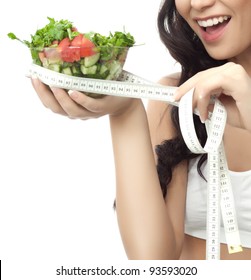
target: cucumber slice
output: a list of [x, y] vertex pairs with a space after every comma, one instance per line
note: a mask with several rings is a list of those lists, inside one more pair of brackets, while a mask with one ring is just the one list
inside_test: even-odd
[[78, 61], [78, 64], [83, 65], [84, 65], [85, 60], [86, 59], [82, 58]]
[[49, 64], [48, 67], [48, 69], [58, 72], [62, 71], [61, 70], [61, 66], [58, 64]]
[[72, 75], [72, 71], [70, 67], [67, 67], [62, 69], [62, 73], [68, 75]]
[[80, 66], [81, 72], [85, 75], [87, 75], [92, 74], [90, 75], [96, 74], [97, 70], [97, 65], [94, 65], [90, 67], [86, 67], [83, 65]]
[[88, 78], [99, 79], [104, 79], [102, 80], [106, 79], [109, 74], [109, 70], [105, 71], [105, 72], [101, 74], [98, 72], [95, 74], [87, 74], [84, 76]]
[[86, 67], [90, 67], [97, 63], [100, 57], [100, 53], [97, 53], [91, 56], [89, 56], [84, 58], [84, 66]]
[[120, 62], [114, 60], [110, 63], [106, 64], [107, 67], [110, 71], [109, 75], [105, 78], [108, 80], [113, 80], [117, 79], [120, 74], [122, 70], [122, 66], [121, 66]]
[[108, 67], [103, 64], [102, 64], [100, 68], [99, 73], [102, 74], [106, 72], [107, 72], [107, 69], [109, 71]]
[[100, 72], [100, 79], [107, 79], [107, 78], [110, 73], [111, 72], [107, 69], [106, 71], [101, 74]]
[[73, 65], [72, 68], [72, 72], [73, 76], [82, 76], [82, 73], [80, 69], [80, 66]]

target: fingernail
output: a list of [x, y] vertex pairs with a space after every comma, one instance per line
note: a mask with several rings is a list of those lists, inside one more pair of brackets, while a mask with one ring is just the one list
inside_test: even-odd
[[72, 90], [69, 90], [68, 93], [72, 98], [77, 98], [78, 97], [78, 93]]
[[35, 79], [39, 79], [38, 78], [36, 74], [32, 74], [31, 77], [33, 80]]
[[200, 118], [201, 123], [205, 124], [204, 123], [206, 122], [207, 118], [206, 116], [199, 116]]

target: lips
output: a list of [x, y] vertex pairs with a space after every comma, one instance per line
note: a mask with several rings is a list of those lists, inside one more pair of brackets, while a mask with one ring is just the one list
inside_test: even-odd
[[231, 19], [231, 17], [225, 15], [225, 16], [214, 17], [205, 19], [201, 19], [197, 20], [198, 25], [200, 26], [200, 31], [202, 38], [203, 39], [208, 42], [214, 41], [218, 39], [224, 32], [228, 24]]

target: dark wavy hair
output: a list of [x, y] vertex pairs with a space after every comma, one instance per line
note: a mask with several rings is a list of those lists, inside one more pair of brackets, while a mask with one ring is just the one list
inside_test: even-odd
[[[199, 39], [187, 23], [177, 11], [174, 0], [166, 0], [162, 2], [158, 15], [157, 22], [159, 34], [161, 40], [168, 50], [170, 54], [181, 66], [181, 75], [178, 86], [183, 83], [198, 72], [201, 71], [224, 64], [227, 61], [222, 61], [216, 60], [210, 57]], [[178, 107], [174, 106], [171, 111], [171, 118], [177, 133], [176, 138], [163, 141], [161, 144], [156, 146], [156, 153], [158, 158], [157, 165], [157, 169], [164, 198], [166, 196], [168, 184], [169, 184], [172, 178], [172, 171], [174, 167], [182, 161], [191, 159], [200, 155], [196, 154], [193, 154], [187, 147], [183, 140], [180, 129], [178, 115]], [[198, 138], [202, 146], [204, 146], [206, 139], [206, 132], [204, 124], [201, 123], [198, 117], [194, 115], [194, 121]], [[205, 154], [199, 160], [197, 168], [199, 174], [204, 177], [200, 169], [202, 164], [207, 158]]]

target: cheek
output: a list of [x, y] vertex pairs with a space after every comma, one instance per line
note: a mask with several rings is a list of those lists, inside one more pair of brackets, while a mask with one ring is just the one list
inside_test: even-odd
[[188, 0], [175, 0], [175, 2], [176, 8], [179, 14], [186, 20], [187, 20], [189, 14], [190, 8], [190, 1]]

